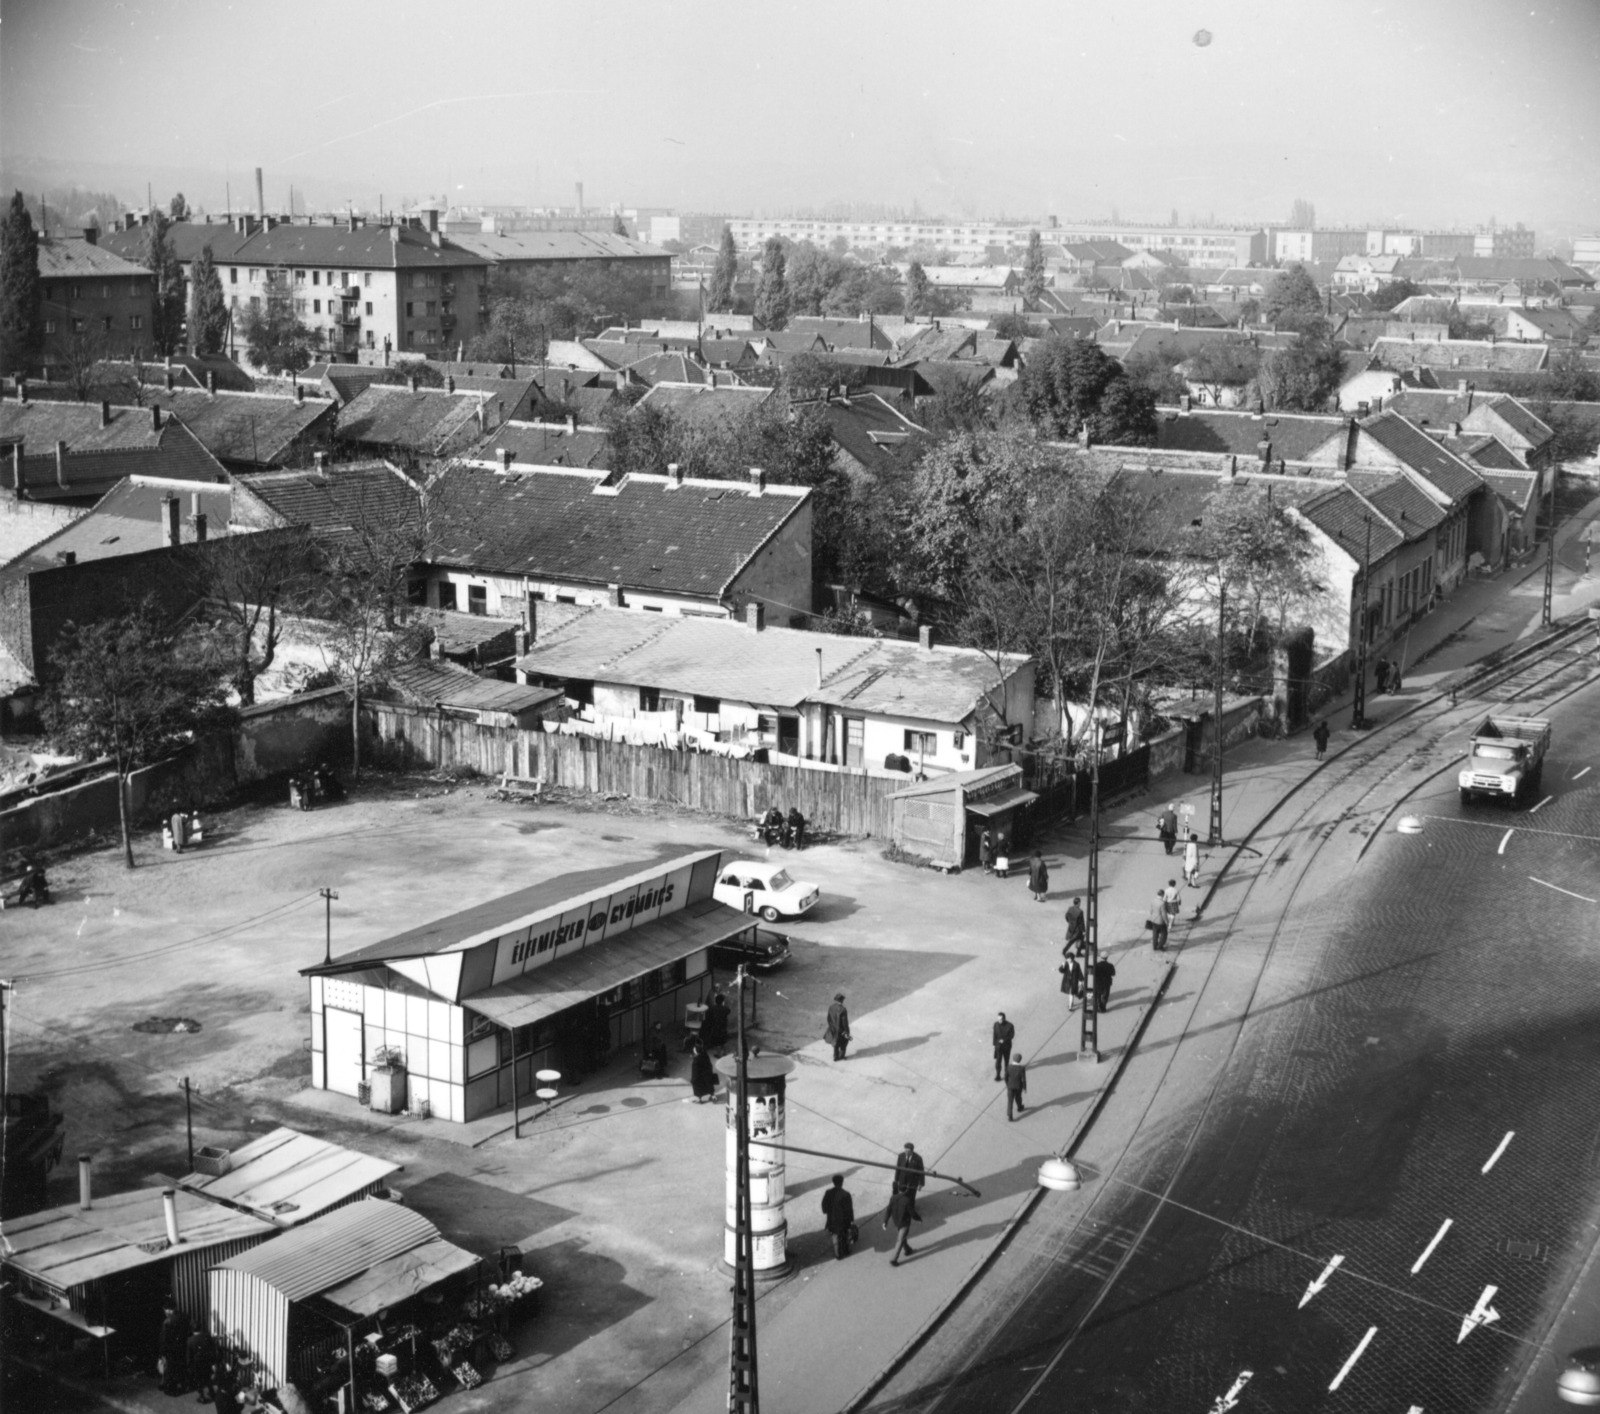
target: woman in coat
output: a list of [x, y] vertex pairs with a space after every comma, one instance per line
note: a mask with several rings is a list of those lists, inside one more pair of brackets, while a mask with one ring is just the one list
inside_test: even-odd
[[694, 1042], [690, 1074], [691, 1084], [696, 1103], [701, 1103], [713, 1097], [716, 1087], [716, 1078], [711, 1059], [703, 1042], [698, 1039]]
[[1049, 873], [1047, 864], [1039, 850], [1035, 850], [1030, 863], [1030, 888], [1036, 902], [1045, 902], [1049, 884]]

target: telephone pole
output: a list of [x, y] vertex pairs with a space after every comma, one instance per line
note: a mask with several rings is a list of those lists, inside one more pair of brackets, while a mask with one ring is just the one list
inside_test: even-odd
[[758, 1371], [754, 1263], [749, 1164], [748, 1101], [748, 1058], [745, 1043], [743, 990], [747, 975], [741, 964], [734, 984], [740, 988], [736, 1041], [737, 1069], [736, 1073], [735, 1238], [735, 1258], [732, 1319], [730, 1325], [729, 1390], [727, 1407], [731, 1414], [760, 1414]]
[[1098, 1043], [1098, 1016], [1095, 1003], [1094, 970], [1098, 957], [1098, 891], [1100, 832], [1099, 801], [1100, 730], [1098, 721], [1091, 712], [1090, 729], [1092, 733], [1090, 770], [1091, 775], [1090, 828], [1086, 898], [1084, 977], [1084, 1008], [1081, 1025], [1080, 1056], [1099, 1060]]
[[330, 888], [324, 887], [319, 892], [325, 903], [325, 965], [331, 962], [331, 903], [339, 897], [338, 893]]
[[1216, 846], [1223, 843], [1223, 738], [1224, 676], [1226, 647], [1225, 626], [1226, 580], [1219, 561], [1219, 600], [1218, 645], [1214, 684], [1215, 747], [1214, 755], [1210, 806], [1209, 845]]

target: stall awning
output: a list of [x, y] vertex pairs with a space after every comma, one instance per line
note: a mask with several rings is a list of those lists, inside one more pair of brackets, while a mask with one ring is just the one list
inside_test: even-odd
[[439, 1238], [379, 1263], [353, 1279], [321, 1293], [324, 1299], [357, 1316], [368, 1316], [420, 1294], [450, 1277], [470, 1269], [479, 1261], [473, 1254]]
[[538, 1021], [735, 936], [754, 926], [756, 919], [714, 901], [704, 900], [638, 929], [587, 948], [477, 994], [462, 998], [462, 1004], [501, 1026], [514, 1028]]
[[986, 818], [990, 818], [996, 815], [1035, 801], [1038, 797], [1036, 793], [1018, 786], [977, 801], [967, 801], [965, 807], [968, 812]]

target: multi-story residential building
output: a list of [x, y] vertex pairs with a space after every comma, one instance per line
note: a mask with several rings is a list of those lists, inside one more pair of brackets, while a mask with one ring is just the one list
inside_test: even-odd
[[1524, 228], [1519, 222], [1514, 228], [1496, 228], [1475, 233], [1472, 250], [1466, 253], [1480, 257], [1497, 257], [1530, 258], [1535, 255], [1535, 231]]
[[67, 364], [105, 358], [128, 358], [150, 351], [152, 284], [149, 270], [98, 245], [98, 228], [86, 226], [82, 237], [44, 237], [39, 240], [38, 253], [45, 341], [43, 359], [48, 377]]
[[1582, 267], [1600, 267], [1600, 233], [1575, 236], [1573, 244], [1573, 264]]
[[572, 274], [579, 269], [622, 270], [647, 276], [653, 296], [667, 297], [672, 287], [672, 254], [658, 247], [608, 231], [551, 231], [467, 232], [453, 237], [454, 244], [502, 270]]
[[1272, 259], [1278, 262], [1307, 261], [1336, 261], [1347, 255], [1368, 253], [1369, 233], [1363, 228], [1319, 228], [1314, 229], [1277, 229], [1272, 232]]
[[842, 238], [851, 249], [877, 250], [923, 246], [965, 254], [1024, 248], [1036, 228], [1052, 243], [1117, 242], [1132, 251], [1167, 251], [1193, 268], [1223, 268], [1263, 263], [1270, 258], [1266, 233], [1260, 229], [1163, 226], [1113, 223], [1066, 223], [1053, 218], [1041, 224], [961, 223], [914, 221], [850, 221], [815, 218], [762, 218], [734, 217], [726, 220], [741, 251], [749, 252], [759, 248], [769, 236], [827, 246]]
[[[235, 311], [234, 340], [241, 343], [243, 314], [277, 292], [287, 293], [301, 319], [316, 333], [325, 352], [353, 359], [360, 348], [390, 348], [442, 355], [477, 334], [490, 262], [420, 224], [367, 224], [354, 217], [335, 224], [309, 224], [241, 217], [231, 224], [173, 223], [169, 237], [187, 276], [205, 248], [210, 247], [230, 306]], [[105, 238], [104, 245], [131, 259], [142, 260], [148, 252], [149, 229], [135, 225]], [[437, 211], [430, 211], [426, 219], [436, 227]]]

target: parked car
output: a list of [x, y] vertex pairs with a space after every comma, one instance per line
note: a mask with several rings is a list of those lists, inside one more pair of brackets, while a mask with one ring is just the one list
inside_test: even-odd
[[799, 917], [816, 905], [820, 897], [820, 888], [814, 884], [793, 879], [781, 864], [736, 859], [723, 867], [713, 891], [716, 900], [741, 911], [745, 909], [747, 894], [752, 896], [752, 910], [770, 923], [782, 917]]
[[753, 937], [747, 935], [713, 947], [710, 951], [710, 959], [713, 966], [731, 971], [743, 964], [751, 973], [764, 974], [780, 969], [789, 961], [791, 954], [791, 942], [786, 936], [766, 929], [756, 928]]

